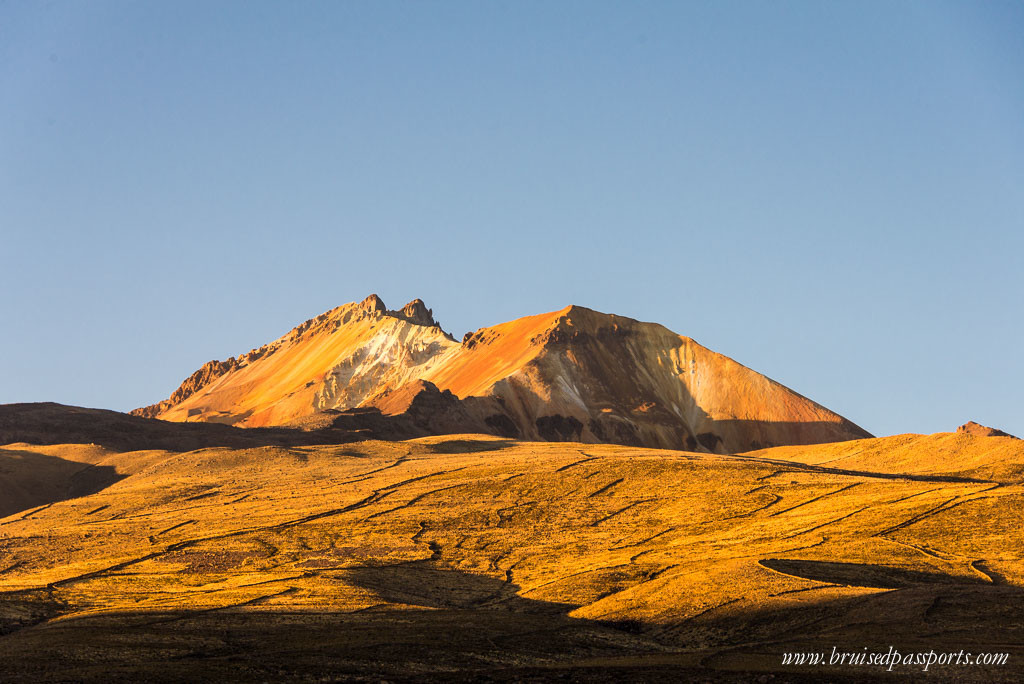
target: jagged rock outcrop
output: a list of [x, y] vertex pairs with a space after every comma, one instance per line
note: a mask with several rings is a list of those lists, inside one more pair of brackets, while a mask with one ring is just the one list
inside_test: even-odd
[[358, 309], [363, 313], [372, 315], [377, 314], [383, 314], [388, 312], [386, 306], [379, 296], [375, 294], [371, 294], [360, 303]]
[[208, 364], [191, 376], [168, 400], [136, 412], [168, 420], [222, 422], [240, 426], [309, 425], [353, 418], [342, 412], [358, 408], [376, 408], [382, 417], [415, 415], [415, 428], [436, 432], [486, 432], [519, 439], [600, 442], [718, 452], [737, 452], [779, 445], [830, 442], [871, 436], [851, 422], [778, 383], [657, 324], [601, 313], [577, 306], [512, 321], [466, 334], [460, 344], [442, 330], [425, 304], [417, 298], [398, 311], [390, 311], [375, 294], [360, 302], [342, 306], [309, 320], [267, 347], [227, 361]]
[[406, 304], [401, 310], [394, 312], [389, 312], [390, 314], [404, 319], [417, 325], [426, 326], [438, 326], [437, 322], [434, 320], [432, 310], [427, 308], [423, 301], [418, 298]]
[[957, 429], [957, 433], [962, 433], [985, 437], [1008, 437], [1017, 438], [1004, 431], [982, 425], [973, 421], [969, 421]]
[[[198, 390], [208, 385], [214, 380], [239, 366], [239, 361], [233, 357], [224, 361], [212, 360], [208, 362], [186, 379], [172, 394], [170, 398], [153, 405], [133, 410], [130, 414], [148, 418], [154, 418], [193, 395]], [[245, 356], [247, 360], [261, 356], [254, 350]]]

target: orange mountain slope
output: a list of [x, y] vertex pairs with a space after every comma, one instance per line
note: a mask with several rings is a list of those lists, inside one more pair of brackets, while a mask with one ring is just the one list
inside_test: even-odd
[[430, 314], [417, 299], [400, 312], [388, 312], [379, 298], [373, 295], [360, 303], [340, 306], [302, 324], [278, 340], [236, 358], [208, 363], [187, 379], [168, 400], [132, 413], [172, 421], [207, 421], [254, 427], [288, 424], [317, 411], [336, 407], [349, 408], [368, 404], [379, 394], [414, 380], [443, 353], [457, 349], [459, 345], [430, 320]]
[[243, 426], [298, 425], [348, 409], [374, 407], [387, 414], [403, 413], [417, 397], [451, 398], [418, 409], [450, 413], [448, 423], [467, 432], [486, 432], [530, 440], [602, 442], [732, 453], [778, 445], [832, 442], [871, 436], [851, 422], [778, 383], [657, 324], [597, 312], [578, 306], [516, 320], [467, 334], [461, 344], [445, 333], [419, 299], [398, 311], [389, 311], [375, 294], [360, 303], [343, 305], [303, 324], [275, 342], [233, 359], [210, 362], [186, 380], [170, 399], [133, 413], [167, 420], [220, 422]]

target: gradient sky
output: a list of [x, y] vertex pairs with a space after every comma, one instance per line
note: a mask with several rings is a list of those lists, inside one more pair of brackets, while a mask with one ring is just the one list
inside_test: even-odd
[[1024, 436], [1024, 4], [1017, 2], [464, 2], [175, 2], [0, 2], [0, 402], [47, 401], [124, 410], [161, 400], [202, 363], [256, 348], [324, 310], [377, 292], [393, 309], [420, 296], [453, 334], [573, 303], [666, 325], [834, 409], [875, 434], [948, 431], [971, 419]]

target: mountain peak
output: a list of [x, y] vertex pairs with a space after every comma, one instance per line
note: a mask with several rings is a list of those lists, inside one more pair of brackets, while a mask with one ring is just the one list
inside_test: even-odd
[[406, 304], [400, 311], [394, 312], [389, 312], [390, 314], [408, 321], [414, 324], [431, 327], [439, 324], [433, 318], [432, 310], [427, 308], [425, 304], [421, 299], [417, 298]]
[[387, 312], [387, 308], [381, 298], [376, 294], [371, 294], [362, 301], [358, 306], [359, 310], [368, 313], [380, 313], [382, 314]]

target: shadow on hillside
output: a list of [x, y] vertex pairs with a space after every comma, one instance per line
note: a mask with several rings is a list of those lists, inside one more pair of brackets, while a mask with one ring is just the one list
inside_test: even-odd
[[695, 440], [700, 446], [714, 453], [739, 453], [786, 445], [806, 445], [846, 441], [853, 439], [872, 438], [871, 434], [848, 421], [839, 422], [817, 421], [780, 421], [733, 419], [714, 420], [705, 414], [699, 425]]
[[[568, 617], [575, 605], [534, 600], [518, 596], [516, 583], [417, 562], [399, 565], [351, 568], [329, 575], [330, 583], [340, 581], [365, 592], [370, 606], [350, 612], [308, 608], [303, 587], [286, 581], [268, 584], [261, 595], [213, 610], [103, 613], [49, 623], [44, 631], [0, 625], [2, 643], [19, 657], [0, 659], [0, 681], [72, 680], [77, 681], [283, 681], [383, 677], [393, 681], [687, 681], [750, 681], [752, 674], [773, 673], [786, 681], [903, 681], [911, 669], [891, 673], [865, 668], [816, 667], [799, 670], [781, 665], [782, 653], [799, 649], [829, 652], [833, 646], [859, 653], [864, 647], [884, 651], [890, 644], [902, 651], [1010, 652], [1012, 664], [1024, 655], [1024, 626], [1019, 610], [1024, 594], [1019, 587], [933, 582], [915, 583], [916, 574], [902, 578], [912, 583], [898, 590], [824, 600], [809, 598], [778, 603], [770, 609], [738, 603], [728, 610], [712, 610], [665, 624], [613, 623]], [[998, 682], [1000, 670], [966, 669], [941, 673]], [[0, 621], [8, 601], [27, 599], [21, 592], [15, 597], [0, 596]], [[1014, 668], [1003, 668], [1009, 682]]]
[[832, 681], [834, 675], [846, 674], [892, 676], [892, 681], [906, 681], [907, 675], [945, 681], [1019, 682], [1020, 661], [1024, 658], [1024, 625], [1019, 608], [1024, 604], [1024, 591], [1020, 587], [931, 578], [923, 583], [846, 598], [814, 599], [795, 593], [793, 600], [771, 607], [755, 606], [710, 614], [662, 632], [681, 643], [697, 641], [714, 643], [700, 663], [713, 669], [747, 669], [759, 671], [792, 672], [792, 668], [780, 666], [784, 652], [843, 653], [888, 652], [890, 646], [902, 653], [1009, 653], [1007, 667], [936, 667], [924, 674], [920, 665], [899, 666], [887, 674], [885, 668], [829, 666], [807, 667], [802, 671], [815, 673]]
[[[250, 448], [265, 446], [307, 446], [349, 443], [368, 439], [401, 440], [425, 436], [477, 432], [515, 439], [500, 425], [487, 425], [469, 418], [462, 420], [433, 420], [417, 414], [385, 415], [376, 409], [358, 409], [322, 412], [319, 419], [299, 427], [243, 428], [212, 422], [171, 422], [106, 410], [69, 406], [53, 403], [0, 404], [0, 444], [23, 442], [37, 444], [96, 444], [118, 451], [153, 449], [184, 451], [213, 447]], [[783, 422], [740, 420], [713, 421], [706, 415], [698, 421], [699, 433], [690, 435], [687, 426], [670, 416], [664, 417], [678, 434], [671, 442], [652, 446], [718, 453], [738, 453], [783, 444], [808, 444], [826, 441], [823, 437], [832, 437], [836, 442], [850, 437], [840, 424], [821, 422]], [[644, 441], [636, 434], [622, 431], [620, 424], [615, 430], [592, 421], [590, 428], [605, 443], [642, 446]], [[537, 420], [571, 423], [570, 429], [552, 432], [546, 441], [579, 441], [582, 437], [583, 423], [554, 414]], [[501, 448], [511, 442], [481, 441], [473, 448], [480, 451]]]
[[306, 431], [286, 428], [240, 428], [214, 423], [177, 423], [135, 416], [114, 411], [67, 406], [53, 403], [0, 404], [0, 445], [21, 442], [37, 444], [96, 444], [118, 451], [151, 449], [183, 451], [214, 447], [249, 448], [264, 446], [296, 446], [347, 443], [374, 436], [355, 431], [337, 430]]
[[932, 584], [963, 585], [987, 584], [989, 582], [980, 576], [965, 576], [889, 567], [874, 564], [820, 561], [797, 559], [766, 559], [759, 561], [762, 566], [781, 573], [815, 581], [857, 587], [893, 589]]
[[567, 613], [577, 606], [519, 598], [516, 584], [489, 577], [433, 567], [428, 561], [395, 566], [351, 568], [331, 578], [365, 591], [376, 606], [354, 611], [277, 607], [270, 602], [302, 592], [286, 583], [267, 584], [263, 599], [237, 600], [236, 606], [253, 605], [252, 610], [235, 610], [229, 606], [208, 611], [112, 612], [49, 623], [44, 637], [28, 623], [3, 626], [3, 611], [7, 598], [0, 593], [0, 634], [7, 633], [0, 645], [17, 650], [19, 658], [0, 659], [0, 682], [48, 679], [67, 681], [239, 681], [326, 680], [354, 677], [417, 679], [430, 674], [474, 679], [482, 672], [593, 658], [645, 653], [653, 646], [645, 640], [600, 622], [570, 618]]
[[505, 439], [451, 439], [443, 441], [425, 445], [428, 451], [439, 454], [457, 454], [474, 453], [503, 450], [515, 446], [516, 441]]
[[[40, 444], [97, 444], [116, 451], [152, 450], [185, 451], [215, 447], [239, 448], [309, 446], [352, 443], [369, 439], [402, 440], [437, 434], [461, 434], [467, 432], [464, 425], [453, 424], [450, 430], [430, 431], [407, 416], [388, 416], [375, 409], [360, 409], [331, 412], [331, 420], [316, 428], [302, 429], [293, 427], [241, 428], [210, 422], [179, 423], [135, 416], [114, 411], [69, 406], [53, 403], [0, 404], [0, 444], [23, 443]], [[462, 446], [437, 446], [437, 453], [463, 453], [467, 451], [440, 451], [445, 448], [481, 451], [503, 448], [511, 441], [461, 441]]]
[[89, 495], [100, 491], [124, 478], [114, 467], [93, 465], [28, 451], [3, 448], [0, 452], [0, 519], [22, 511], [65, 500]]

